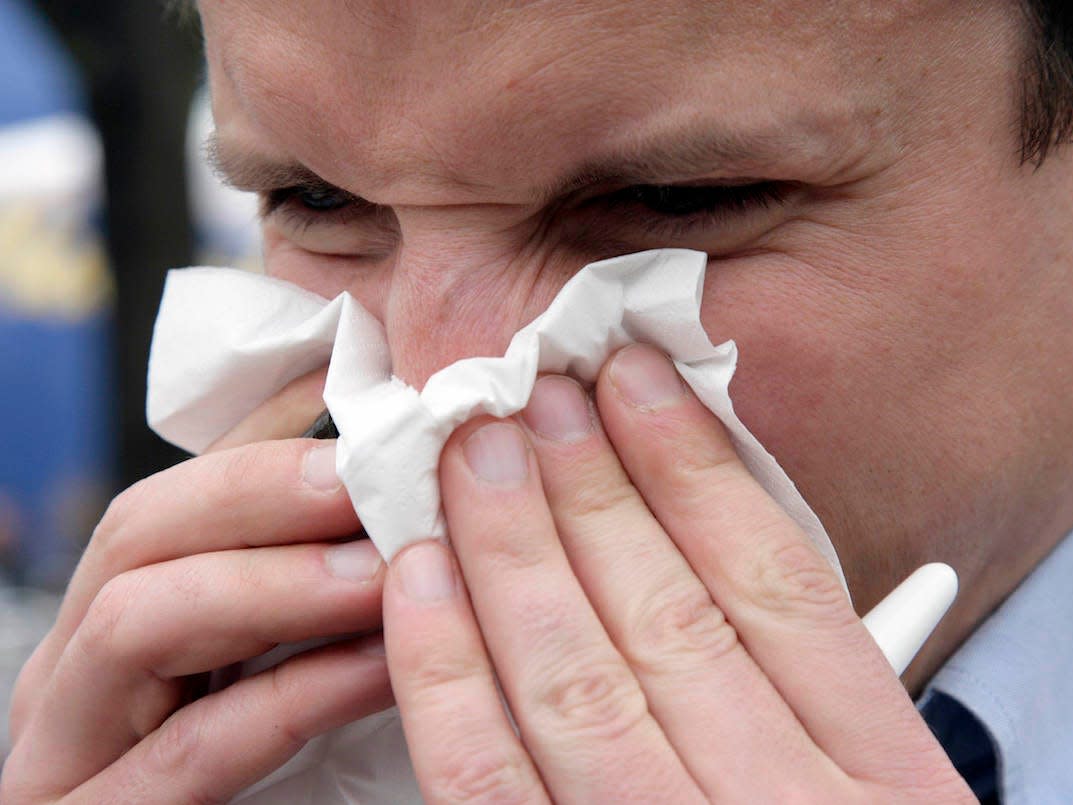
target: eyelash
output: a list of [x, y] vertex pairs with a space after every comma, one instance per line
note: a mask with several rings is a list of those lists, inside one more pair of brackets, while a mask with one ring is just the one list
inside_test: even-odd
[[[597, 206], [620, 215], [627, 224], [641, 226], [657, 234], [682, 235], [694, 229], [721, 223], [734, 216], [743, 214], [757, 208], [764, 209], [781, 204], [786, 200], [788, 184], [774, 181], [759, 181], [740, 185], [715, 184], [675, 185], [634, 185], [591, 199], [584, 203], [585, 207]], [[271, 190], [263, 197], [261, 215], [265, 217], [277, 212], [286, 214], [290, 222], [304, 229], [317, 222], [339, 222], [341, 217], [378, 210], [376, 206], [343, 190], [328, 185], [317, 186], [307, 185]]]
[[[320, 220], [329, 221], [330, 217], [374, 210], [375, 206], [356, 196], [338, 188], [328, 185], [300, 185], [275, 189], [263, 194], [260, 213], [262, 218], [266, 218], [275, 213], [285, 214], [290, 222], [304, 228]], [[310, 203], [312, 198], [328, 199], [330, 206], [319, 208]]]
[[680, 236], [696, 229], [721, 224], [734, 217], [759, 209], [765, 209], [785, 203], [789, 187], [786, 183], [771, 181], [761, 181], [746, 184], [644, 185], [634, 185], [592, 200], [606, 210], [615, 212], [626, 219], [625, 223], [643, 226], [656, 234]]

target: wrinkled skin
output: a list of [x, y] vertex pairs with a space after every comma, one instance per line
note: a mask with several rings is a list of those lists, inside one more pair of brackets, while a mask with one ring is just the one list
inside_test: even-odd
[[[221, 168], [237, 185], [266, 194], [266, 270], [329, 297], [347, 289], [384, 322], [398, 376], [415, 385], [459, 357], [497, 354], [585, 262], [646, 248], [681, 246], [710, 253], [702, 320], [713, 341], [735, 338], [742, 353], [732, 392], [740, 417], [782, 464], [827, 527], [842, 560], [856, 607], [862, 613], [921, 562], [946, 560], [962, 578], [960, 599], [905, 681], [913, 691], [1073, 525], [1073, 409], [1068, 404], [1073, 329], [1071, 156], [1060, 148], [1036, 171], [1016, 158], [1023, 24], [1008, 4], [772, 3], [379, 4], [322, 2], [202, 3]], [[845, 798], [966, 796], [900, 687], [877, 660], [842, 598], [798, 594], [793, 578], [817, 578], [808, 562], [774, 586], [794, 604], [751, 620], [757, 590], [744, 583], [740, 601], [724, 590], [739, 578], [710, 558], [751, 537], [765, 503], [745, 481], [740, 506], [712, 487], [676, 486], [702, 507], [685, 515], [643, 469], [695, 449], [701, 467], [729, 465], [721, 431], [685, 397], [646, 412], [630, 441], [629, 416], [607, 367], [595, 392], [596, 426], [568, 449], [543, 440], [529, 412], [518, 420], [530, 462], [525, 481], [481, 485], [464, 455], [483, 422], [467, 424], [446, 449], [441, 470], [454, 553], [423, 545], [344, 592], [313, 573], [285, 593], [262, 579], [297, 542], [315, 553], [358, 527], [338, 490], [313, 492], [295, 482], [308, 442], [262, 443], [296, 435], [319, 413], [322, 373], [298, 381], [223, 439], [218, 452], [151, 479], [116, 502], [77, 573], [59, 622], [23, 674], [13, 714], [17, 745], [3, 782], [14, 803], [101, 794], [191, 763], [160, 762], [160, 746], [202, 724], [201, 759], [240, 734], [256, 748], [219, 783], [191, 770], [172, 784], [176, 794], [224, 797], [274, 767], [304, 738], [385, 705], [389, 669], [424, 790], [432, 802], [463, 791], [451, 760], [433, 750], [462, 739], [430, 701], [455, 701], [462, 713], [484, 713], [473, 738], [505, 749], [465, 791], [528, 798], [615, 798], [561, 758], [590, 745], [601, 769], [624, 769], [633, 789], [706, 797], [835, 792]], [[600, 647], [610, 640], [628, 659], [602, 656], [609, 678], [637, 679], [654, 712], [659, 701], [618, 630], [625, 601], [608, 600], [584, 568], [600, 551], [575, 534], [587, 517], [556, 496], [557, 477], [602, 490], [625, 469], [632, 480], [615, 499], [588, 501], [597, 513], [643, 502], [661, 521], [650, 530], [623, 514], [615, 528], [649, 534], [685, 583], [703, 588], [702, 618], [727, 616], [749, 661], [721, 681], [763, 678], [751, 716], [777, 736], [757, 759], [751, 734], [703, 753], [710, 734], [694, 725], [623, 731], [564, 730], [556, 745], [520, 669], [577, 664], [570, 640]], [[382, 585], [388, 662], [374, 652], [315, 655], [287, 673], [295, 692], [342, 677], [337, 699], [313, 714], [256, 690], [257, 676], [219, 694], [248, 697], [241, 734], [219, 716], [230, 700], [211, 697], [182, 709], [178, 677], [248, 656], [261, 644], [377, 628]], [[596, 618], [539, 645], [510, 646], [485, 593], [491, 558], [511, 551], [487, 532], [503, 509], [515, 513], [499, 534], [525, 533], [546, 550], [526, 560], [592, 603]], [[197, 600], [207, 575], [234, 585], [250, 620], [226, 624], [261, 639], [200, 651], [194, 667], [169, 661], [182, 639], [212, 642], [221, 613], [184, 613], [165, 640], [128, 626], [116, 651], [74, 652], [140, 611], [173, 613], [175, 597]], [[614, 193], [627, 185], [775, 182], [781, 198], [726, 204], [710, 215], [675, 217]], [[86, 682], [104, 675], [115, 692], [106, 704], [139, 724], [85, 751], [93, 714], [63, 710]], [[308, 594], [316, 581], [322, 606], [303, 624], [261, 623], [256, 602]], [[829, 656], [787, 660], [762, 649], [790, 619], [829, 647]], [[431, 602], [411, 594], [404, 568], [421, 554], [452, 579]], [[844, 712], [801, 681], [808, 668], [823, 674], [846, 668]], [[705, 545], [672, 524], [729, 510], [737, 514]], [[278, 522], [251, 544], [258, 499], [274, 495], [273, 507], [306, 519]], [[335, 193], [285, 194], [298, 166], [365, 202]], [[494, 715], [493, 664], [523, 731], [520, 743]], [[221, 543], [257, 556], [237, 575], [207, 554]], [[762, 530], [794, 557], [803, 536], [780, 522]], [[288, 724], [289, 742], [257, 738], [256, 717]], [[893, 745], [860, 738], [863, 725], [886, 725]], [[76, 760], [42, 778], [44, 759], [74, 754]], [[438, 661], [440, 678], [421, 677], [417, 656]], [[186, 562], [170, 584], [160, 559]], [[152, 669], [151, 695], [128, 684]], [[188, 501], [210, 487], [214, 510]], [[899, 778], [898, 758], [914, 758], [914, 774]]]
[[[793, 477], [830, 531], [862, 612], [922, 561], [948, 561], [958, 570], [965, 594], [946, 634], [947, 650], [1072, 524], [1068, 494], [1071, 450], [1068, 407], [1060, 377], [1071, 342], [1067, 220], [1073, 193], [1066, 153], [1035, 171], [1017, 162], [1020, 20], [1002, 3], [973, 11], [914, 2], [898, 13], [847, 2], [818, 15], [813, 4], [670, 4], [660, 12], [645, 4], [570, 4], [568, 12], [537, 4], [502, 10], [389, 12], [323, 2], [297, 16], [284, 3], [206, 4], [204, 13], [221, 150], [301, 163], [329, 182], [387, 209], [345, 225], [317, 224], [281, 209], [266, 221], [268, 271], [330, 297], [347, 288], [385, 323], [398, 375], [418, 387], [437, 369], [464, 356], [501, 353], [513, 332], [538, 314], [572, 273], [591, 260], [651, 247], [682, 246], [711, 252], [703, 320], [714, 342], [735, 338], [742, 360], [732, 389], [739, 414]], [[584, 167], [652, 140], [687, 141], [698, 133], [730, 139], [739, 158], [650, 178], [655, 182], [758, 178], [802, 183], [795, 199], [678, 235], [630, 223], [641, 214], [559, 199], [541, 205], [540, 191]]]

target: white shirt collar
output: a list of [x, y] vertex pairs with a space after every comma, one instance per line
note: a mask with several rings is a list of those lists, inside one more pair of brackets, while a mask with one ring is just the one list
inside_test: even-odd
[[997, 751], [1001, 801], [1005, 803], [1069, 803], [1073, 794], [1073, 533], [1069, 534], [946, 663], [927, 686], [957, 700], [978, 718], [992, 737]]

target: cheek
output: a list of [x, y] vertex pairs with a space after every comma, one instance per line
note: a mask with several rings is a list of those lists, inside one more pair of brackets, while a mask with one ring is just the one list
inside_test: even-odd
[[284, 236], [270, 223], [263, 225], [264, 260], [265, 272], [270, 276], [290, 282], [328, 299], [333, 298], [345, 290], [348, 291], [374, 312], [381, 307], [391, 269], [391, 260], [376, 261], [345, 256], [317, 254], [298, 247]]
[[734, 338], [739, 348], [739, 364], [731, 388], [737, 413], [792, 475], [806, 469], [820, 456], [831, 451], [832, 441], [850, 438], [864, 412], [874, 410], [882, 366], [894, 333], [881, 334], [869, 319], [894, 300], [859, 295], [814, 266], [778, 253], [711, 263], [707, 277], [702, 318], [713, 343]]
[[735, 407], [744, 422], [780, 462], [824, 522], [841, 553], [857, 563], [887, 564], [893, 546], [900, 554], [935, 553], [923, 540], [935, 540], [940, 528], [959, 517], [977, 493], [981, 467], [995, 466], [988, 446], [979, 444], [980, 422], [989, 415], [978, 391], [994, 380], [997, 364], [973, 345], [982, 311], [995, 309], [993, 294], [974, 272], [944, 263], [941, 254], [918, 252], [877, 264], [875, 252], [831, 247], [826, 264], [772, 253], [710, 264], [702, 319], [714, 343], [731, 337], [739, 344], [739, 367], [731, 387]]

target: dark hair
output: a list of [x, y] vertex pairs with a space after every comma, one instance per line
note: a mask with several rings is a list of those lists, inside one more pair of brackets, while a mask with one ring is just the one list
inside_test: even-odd
[[[1020, 0], [1027, 27], [1026, 55], [1021, 70], [1022, 88], [1020, 130], [1020, 161], [1039, 166], [1053, 147], [1073, 141], [1073, 2], [1069, 0]], [[196, 24], [197, 18], [196, 0], [164, 0], [165, 6], [184, 22]]]
[[1022, 162], [1040, 165], [1052, 147], [1073, 141], [1073, 4], [1068, 0], [1024, 0], [1028, 29], [1028, 46], [1022, 74], [1021, 149]]

